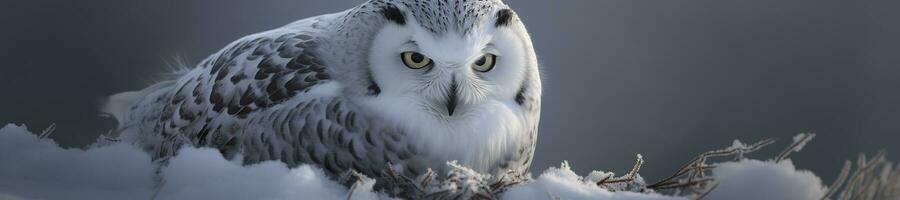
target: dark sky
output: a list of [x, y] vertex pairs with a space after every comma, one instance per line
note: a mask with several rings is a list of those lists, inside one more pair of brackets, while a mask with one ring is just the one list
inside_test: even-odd
[[[861, 152], [871, 153], [884, 148], [895, 153], [889, 157], [900, 161], [900, 78], [900, 2], [887, 0], [572, 0], [566, 1], [508, 1], [526, 23], [532, 35], [545, 75], [543, 114], [534, 168], [542, 169], [568, 159], [581, 174], [593, 169], [614, 170], [624, 174], [632, 165], [635, 154], [642, 153], [648, 162], [641, 173], [651, 181], [662, 177], [700, 152], [730, 145], [733, 138], [751, 142], [773, 136], [782, 142], [757, 155], [766, 157], [779, 151], [798, 132], [817, 132], [820, 137], [793, 158], [799, 167], [813, 170], [831, 182], [845, 159], [851, 159]], [[65, 146], [82, 146], [113, 126], [113, 121], [97, 117], [96, 104], [102, 96], [143, 88], [156, 80], [178, 56], [193, 64], [243, 35], [268, 30], [301, 18], [344, 10], [361, 1], [339, 1], [261, 0], [255, 1], [191, 0], [124, 1], [120, 0], [54, 1], [0, 1], [0, 108], [0, 123], [26, 123], [36, 132], [53, 122], [59, 126], [53, 137]]]

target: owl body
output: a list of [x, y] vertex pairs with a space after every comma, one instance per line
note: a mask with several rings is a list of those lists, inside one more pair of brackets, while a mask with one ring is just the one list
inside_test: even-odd
[[446, 162], [453, 161], [482, 173], [497, 174], [512, 170], [527, 171], [533, 154], [539, 119], [541, 86], [537, 63], [529, 36], [515, 14], [502, 2], [493, 0], [471, 1], [372, 0], [349, 10], [301, 20], [276, 29], [244, 37], [230, 44], [175, 79], [158, 83], [141, 91], [118, 94], [111, 97], [104, 110], [120, 120], [121, 139], [141, 145], [156, 158], [163, 159], [176, 155], [178, 149], [185, 146], [216, 148], [228, 158], [240, 158], [247, 164], [279, 159], [291, 166], [310, 164], [319, 166], [332, 175], [354, 170], [373, 176], [390, 167], [411, 175], [419, 175], [429, 168], [442, 172], [448, 171]]

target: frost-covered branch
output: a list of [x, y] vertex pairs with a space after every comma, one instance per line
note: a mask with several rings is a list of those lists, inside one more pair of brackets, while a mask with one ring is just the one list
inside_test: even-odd
[[641, 167], [643, 165], [644, 161], [642, 155], [638, 154], [637, 156], [637, 160], [635, 164], [631, 170], [625, 176], [617, 178], [612, 178], [612, 173], [608, 176], [597, 182], [597, 185], [606, 186], [610, 184], [620, 183], [627, 182], [632, 182], [636, 180]]
[[774, 143], [774, 139], [766, 139], [750, 145], [746, 145], [736, 140], [731, 147], [723, 149], [706, 152], [698, 156], [680, 168], [672, 175], [646, 187], [649, 189], [656, 190], [674, 190], [673, 194], [680, 195], [683, 191], [687, 189], [697, 198], [701, 198], [715, 188], [714, 184], [708, 184], [714, 180], [706, 174], [716, 166], [705, 163], [711, 158], [733, 156], [735, 160], [743, 159], [745, 154], [754, 152], [768, 145]]
[[801, 151], [804, 146], [810, 141], [815, 138], [816, 134], [808, 133], [803, 133], [796, 135], [793, 139], [793, 143], [787, 148], [783, 151], [775, 158], [775, 162], [779, 162], [785, 159], [792, 153]]
[[847, 161], [838, 178], [831, 186], [827, 194], [821, 199], [829, 199], [837, 194], [837, 200], [869, 200], [892, 199], [900, 198], [900, 167], [894, 168], [892, 163], [887, 161], [885, 151], [880, 151], [869, 161], [864, 154], [860, 154], [857, 160], [857, 169], [849, 177], [849, 181], [844, 184], [852, 167], [851, 161]]
[[838, 177], [833, 184], [829, 187], [829, 191], [820, 199], [825, 200], [829, 199], [838, 191], [837, 189], [842, 186], [848, 177], [851, 169], [852, 167], [852, 162], [848, 160], [849, 161], [845, 161], [845, 164], [841, 171], [841, 172]]

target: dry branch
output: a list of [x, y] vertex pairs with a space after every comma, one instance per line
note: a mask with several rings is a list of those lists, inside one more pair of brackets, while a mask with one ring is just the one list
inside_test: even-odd
[[[502, 193], [511, 187], [532, 181], [529, 174], [518, 171], [510, 171], [494, 179], [452, 162], [448, 164], [451, 169], [445, 178], [430, 170], [416, 178], [407, 177], [390, 167], [383, 171], [378, 182], [380, 189], [392, 196], [407, 199], [498, 199]], [[717, 166], [713, 159], [722, 160], [725, 156], [737, 161], [743, 160], [745, 155], [774, 143], [774, 139], [766, 139], [749, 145], [736, 141], [731, 147], [702, 153], [682, 166], [671, 175], [652, 184], [646, 184], [639, 174], [644, 164], [643, 156], [638, 155], [635, 163], [629, 172], [620, 177], [615, 177], [614, 173], [602, 173], [591, 177], [589, 182], [612, 192], [624, 191], [648, 193], [660, 192], [671, 195], [688, 197], [694, 199], [701, 199], [707, 196], [717, 188], [718, 184], [710, 174]], [[822, 199], [830, 199], [835, 196], [840, 200], [871, 200], [894, 199], [900, 197], [900, 167], [894, 168], [892, 164], [886, 161], [885, 152], [881, 151], [869, 160], [862, 154], [857, 160], [858, 168], [851, 172], [853, 162], [847, 161], [838, 177]], [[815, 137], [815, 134], [798, 134], [791, 145], [770, 160], [777, 163], [785, 160], [794, 152], [798, 152]], [[371, 180], [356, 172], [351, 172], [350, 176], [358, 181]], [[348, 199], [352, 197], [352, 191], [361, 183], [354, 183]], [[566, 163], [560, 168], [569, 168]], [[548, 192], [548, 197], [556, 197]], [[394, 166], [388, 162], [388, 166]]]
[[816, 134], [810, 133], [802, 133], [794, 137], [794, 141], [789, 147], [784, 150], [777, 156], [776, 157], [775, 162], [780, 162], [788, 157], [791, 153], [795, 152], [799, 152], [804, 146], [816, 136]]
[[50, 125], [43, 130], [42, 131], [40, 135], [37, 136], [42, 139], [49, 138], [50, 135], [54, 132], [56, 128], [56, 124], [55, 123], [51, 123]]
[[747, 145], [737, 142], [732, 146], [728, 148], [706, 152], [696, 157], [680, 168], [672, 175], [646, 187], [653, 190], [674, 190], [674, 194], [681, 194], [684, 190], [688, 190], [692, 193], [697, 195], [696, 197], [702, 198], [714, 188], [715, 184], [709, 184], [715, 180], [705, 175], [716, 166], [705, 163], [712, 158], [734, 156], [734, 159], [742, 159], [745, 154], [754, 152], [768, 145], [774, 143], [774, 139], [766, 139], [750, 145]]
[[597, 183], [597, 185], [601, 185], [601, 186], [618, 183], [631, 182], [635, 181], [638, 175], [638, 173], [640, 169], [644, 162], [643, 157], [639, 154], [638, 153], [636, 162], [632, 169], [624, 176], [617, 178], [613, 178], [610, 176], [608, 176]]
[[867, 159], [865, 155], [861, 154], [857, 160], [857, 168], [849, 177], [849, 181], [844, 184], [847, 179], [851, 166], [851, 162], [847, 161], [837, 180], [829, 188], [828, 193], [822, 199], [829, 199], [837, 194], [837, 199], [842, 200], [878, 200], [897, 199], [900, 195], [897, 191], [900, 184], [900, 168], [894, 169], [892, 163], [886, 161], [886, 151], [879, 151], [871, 160]]

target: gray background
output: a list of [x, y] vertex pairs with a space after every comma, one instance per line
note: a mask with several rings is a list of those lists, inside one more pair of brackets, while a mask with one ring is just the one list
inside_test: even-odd
[[[893, 160], [900, 160], [899, 94], [900, 56], [899, 1], [875, 0], [572, 0], [568, 1], [508, 1], [530, 28], [545, 74], [545, 91], [541, 129], [534, 168], [543, 169], [568, 159], [581, 174], [597, 168], [625, 173], [633, 163], [634, 154], [642, 153], [648, 161], [641, 174], [654, 181], [701, 152], [730, 145], [732, 139], [754, 141], [772, 136], [783, 140], [758, 156], [767, 156], [778, 152], [796, 132], [818, 132], [820, 137], [793, 158], [800, 167], [813, 170], [831, 182], [844, 160], [883, 148], [894, 151]], [[55, 121], [59, 129], [53, 137], [66, 146], [83, 146], [114, 125], [112, 120], [96, 117], [96, 102], [100, 97], [123, 91], [139, 89], [155, 81], [178, 54], [193, 64], [243, 35], [270, 29], [301, 18], [344, 10], [360, 1], [331, 1], [269, 0], [261, 1], [183, 0], [132, 1], [110, 0], [63, 1], [0, 1], [0, 116], [0, 123], [27, 123], [35, 132]]]

